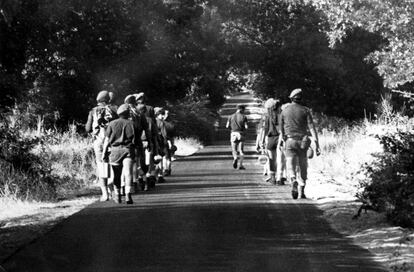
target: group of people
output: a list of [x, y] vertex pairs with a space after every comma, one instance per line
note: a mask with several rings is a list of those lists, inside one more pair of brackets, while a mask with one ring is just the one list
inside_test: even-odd
[[[147, 191], [155, 187], [156, 182], [161, 183], [165, 182], [164, 176], [171, 174], [171, 159], [176, 149], [174, 142], [174, 124], [169, 121], [169, 112], [159, 106], [155, 108], [146, 104], [145, 94], [141, 92], [129, 95], [124, 99], [124, 103], [118, 107], [113, 104], [113, 93], [103, 90], [97, 96], [97, 104], [89, 113], [85, 131], [92, 133], [94, 140], [94, 150], [97, 168], [97, 175], [102, 192], [101, 201], [106, 201], [113, 197], [115, 202], [121, 203], [123, 195], [127, 204], [133, 203], [131, 194], [139, 189]], [[319, 139], [313, 121], [310, 109], [304, 106], [302, 102], [302, 89], [294, 89], [290, 95], [291, 103], [283, 104], [277, 99], [270, 98], [265, 102], [263, 118], [259, 124], [256, 146], [257, 150], [266, 154], [267, 161], [265, 174], [269, 175], [268, 182], [277, 185], [284, 185], [286, 181], [290, 181], [293, 199], [306, 198], [305, 191], [307, 177], [308, 159], [311, 149], [311, 140], [315, 143], [316, 155], [320, 154]], [[226, 126], [231, 129], [230, 139], [233, 158], [233, 168], [244, 171], [244, 144], [249, 122], [245, 114], [246, 105], [238, 104], [236, 112], [229, 117]]]
[[94, 141], [94, 150], [97, 168], [97, 175], [102, 194], [101, 201], [106, 201], [112, 198], [117, 203], [121, 203], [124, 195], [126, 204], [133, 204], [132, 193], [137, 192], [139, 187], [143, 192], [155, 187], [156, 182], [161, 183], [165, 182], [164, 176], [171, 175], [171, 159], [176, 149], [174, 142], [174, 125], [169, 119], [169, 112], [161, 107], [155, 108], [146, 104], [145, 94], [141, 92], [129, 95], [124, 99], [124, 103], [118, 107], [113, 104], [113, 93], [103, 90], [96, 96], [97, 104], [89, 113], [87, 122], [85, 126], [87, 132], [93, 133]]
[[[307, 177], [308, 159], [313, 156], [313, 150], [310, 143], [314, 142], [316, 154], [320, 156], [320, 149], [318, 137], [313, 120], [310, 109], [303, 105], [302, 100], [303, 94], [301, 89], [295, 89], [290, 94], [291, 103], [282, 105], [279, 99], [269, 98], [264, 104], [265, 111], [262, 120], [260, 121], [256, 143], [256, 147], [259, 152], [263, 152], [267, 158], [265, 174], [269, 174], [268, 182], [277, 185], [284, 185], [287, 179], [292, 186], [291, 191], [293, 199], [302, 198], [306, 198], [305, 189]], [[245, 133], [248, 128], [248, 122], [245, 114], [245, 105], [237, 105], [237, 111], [228, 118], [226, 127], [231, 128], [230, 140], [232, 149], [233, 163], [234, 168], [243, 169]]]

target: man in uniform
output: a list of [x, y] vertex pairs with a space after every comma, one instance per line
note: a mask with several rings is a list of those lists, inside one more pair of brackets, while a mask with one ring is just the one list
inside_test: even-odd
[[[142, 114], [137, 107], [136, 96], [137, 95], [133, 94], [128, 96], [124, 99], [124, 103], [129, 105], [129, 119], [133, 121], [137, 129], [137, 134], [139, 138], [143, 135], [150, 136], [149, 127], [145, 114]], [[135, 193], [139, 192], [138, 191], [138, 185], [141, 185], [143, 191], [143, 180], [140, 180], [139, 176], [142, 176], [143, 172], [145, 172], [145, 167], [143, 161], [145, 161], [145, 157], [144, 148], [142, 144], [142, 141], [138, 141], [136, 146], [136, 158], [133, 169], [134, 171], [133, 175], [134, 177], [133, 185]]]
[[[289, 97], [293, 102], [284, 108], [281, 114], [281, 130], [280, 145], [284, 142], [286, 154], [287, 173], [292, 185], [292, 195], [293, 199], [302, 198], [306, 198], [305, 191], [304, 193], [307, 177], [307, 169], [308, 165], [307, 160], [307, 150], [311, 144], [308, 134], [310, 132], [316, 147], [316, 154], [320, 156], [320, 150], [318, 136], [313, 121], [310, 109], [302, 105], [302, 89], [294, 89], [291, 93]], [[297, 164], [301, 175], [297, 176]]]
[[[138, 130], [136, 126], [132, 120], [129, 120], [130, 110], [130, 105], [124, 104], [118, 108], [117, 113], [119, 117], [118, 119], [114, 120], [109, 123], [105, 133], [105, 138], [103, 146], [102, 161], [109, 161], [114, 174], [114, 194], [113, 198], [116, 203], [121, 203], [121, 182], [122, 176], [124, 176], [125, 186], [125, 200], [127, 204], [133, 204], [131, 193], [132, 193], [133, 177], [133, 169], [136, 156], [136, 146], [141, 145]], [[111, 152], [107, 152], [110, 146]]]
[[172, 164], [171, 162], [173, 157], [176, 150], [176, 146], [174, 144], [175, 131], [175, 127], [174, 123], [170, 120], [169, 115], [169, 111], [165, 109], [165, 113], [163, 117], [164, 122], [166, 131], [168, 147], [167, 145], [167, 151], [168, 151], [165, 155], [163, 159], [164, 169], [164, 176], [168, 176], [171, 175], [171, 170]]
[[99, 184], [102, 192], [101, 201], [106, 201], [109, 199], [108, 190], [108, 179], [110, 175], [108, 171], [108, 167], [102, 160], [103, 145], [105, 136], [105, 132], [107, 125], [108, 127], [109, 122], [117, 118], [117, 115], [115, 109], [109, 105], [110, 100], [110, 96], [108, 91], [104, 90], [99, 92], [96, 99], [97, 100], [97, 104], [89, 113], [87, 121], [85, 128], [86, 132], [92, 134], [94, 138], [94, 142], [93, 144], [97, 168], [97, 176], [99, 180]]
[[[231, 129], [231, 137], [230, 137], [233, 159], [233, 168], [237, 170], [238, 161], [240, 160], [238, 169], [243, 170], [245, 169], [243, 165], [244, 155], [244, 149], [245, 133], [248, 128], [248, 121], [246, 115], [244, 114], [245, 110], [245, 105], [237, 104], [237, 110], [234, 114], [229, 117], [227, 122], [226, 127]], [[238, 152], [240, 156], [238, 158]]]

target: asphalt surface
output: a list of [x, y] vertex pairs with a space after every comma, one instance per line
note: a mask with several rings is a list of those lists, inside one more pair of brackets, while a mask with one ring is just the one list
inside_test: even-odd
[[[205, 148], [193, 156], [175, 161], [173, 167], [173, 175], [163, 184], [158, 184], [154, 191], [134, 195], [134, 205], [118, 204], [111, 202], [95, 203], [56, 226], [51, 232], [19, 251], [2, 265], [6, 271], [251, 271], [259, 272], [264, 271], [386, 271], [375, 262], [369, 252], [353, 244], [351, 240], [335, 232], [321, 216], [323, 212], [310, 200], [291, 200], [289, 186], [272, 186], [264, 182], [260, 167], [256, 163], [257, 156], [253, 151], [254, 128], [249, 131], [250, 143], [247, 148], [246, 170], [233, 170], [228, 139], [228, 131], [222, 129], [226, 116], [234, 111], [235, 102], [252, 102], [250, 95], [242, 94], [229, 100], [222, 110], [223, 119], [220, 124], [216, 144]], [[256, 112], [255, 103], [248, 108], [253, 121]]]

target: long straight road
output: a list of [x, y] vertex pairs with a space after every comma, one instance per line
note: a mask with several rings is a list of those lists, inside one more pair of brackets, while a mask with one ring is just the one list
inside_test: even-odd
[[[133, 205], [117, 205], [111, 202], [96, 203], [67, 219], [46, 235], [21, 250], [1, 265], [8, 271], [198, 271], [333, 271], [386, 271], [374, 262], [369, 252], [354, 245], [352, 241], [335, 232], [321, 216], [321, 212], [311, 200], [292, 200], [288, 186], [276, 187], [264, 183], [251, 142], [247, 149], [246, 171], [233, 170], [227, 131], [219, 130], [217, 143], [205, 148], [193, 156], [174, 162], [173, 176], [168, 178], [167, 183], [158, 185], [154, 191], [135, 195]], [[250, 94], [241, 94], [229, 100], [222, 110], [223, 119], [234, 110], [235, 103], [240, 102], [246, 103], [254, 102]], [[253, 117], [257, 110], [253, 103], [248, 108]], [[250, 141], [254, 135], [254, 128], [250, 134]]]

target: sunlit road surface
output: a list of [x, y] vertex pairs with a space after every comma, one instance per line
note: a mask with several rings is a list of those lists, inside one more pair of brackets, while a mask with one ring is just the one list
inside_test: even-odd
[[[216, 145], [208, 146], [193, 156], [174, 162], [173, 174], [165, 184], [158, 184], [154, 191], [134, 195], [134, 205], [118, 205], [111, 202], [96, 203], [61, 223], [45, 236], [20, 251], [1, 265], [8, 271], [253, 271], [257, 272], [266, 271], [386, 271], [373, 261], [369, 252], [352, 244], [352, 241], [335, 232], [321, 217], [322, 213], [311, 200], [291, 200], [289, 186], [272, 186], [264, 182], [253, 149], [254, 128], [249, 131], [250, 144], [247, 149], [246, 170], [234, 170], [228, 144], [228, 132], [220, 129]], [[250, 95], [244, 94], [233, 98], [223, 108], [223, 115], [233, 112], [235, 103], [252, 101]]]

